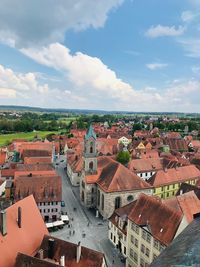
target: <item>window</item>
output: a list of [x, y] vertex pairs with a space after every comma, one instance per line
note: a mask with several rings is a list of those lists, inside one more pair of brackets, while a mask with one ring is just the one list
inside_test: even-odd
[[138, 256], [137, 253], [134, 252], [134, 260], [137, 264], [138, 260]]
[[134, 238], [132, 234], [131, 236], [131, 243], [135, 244], [134, 243]]
[[169, 197], [169, 193], [167, 193], [167, 197]]
[[148, 176], [148, 173], [145, 173], [146, 177]]
[[150, 250], [147, 248], [146, 249], [146, 253], [145, 254], [148, 258], [150, 254]]
[[145, 253], [145, 247], [142, 243], [141, 248], [141, 252], [144, 253]]
[[99, 207], [100, 203], [100, 191], [98, 189], [97, 198], [97, 204]]
[[142, 177], [142, 173], [140, 173], [140, 177]]
[[161, 191], [165, 190], [164, 189], [164, 187], [161, 187]]
[[126, 247], [124, 247], [124, 253], [126, 256]]
[[50, 209], [48, 209], [48, 212], [50, 212]]
[[116, 197], [115, 200], [115, 209], [116, 209], [120, 208], [121, 204], [121, 198], [120, 197]]
[[91, 142], [90, 151], [91, 155], [93, 152], [93, 147]]
[[102, 193], [101, 202], [101, 209], [104, 210], [104, 195]]
[[128, 202], [133, 201], [133, 199], [134, 199], [132, 195], [130, 195], [127, 197], [127, 201], [130, 201]]
[[134, 256], [134, 252], [132, 248], [130, 248], [130, 257], [133, 258]]
[[169, 190], [169, 184], [167, 187], [167, 190]]
[[43, 211], [45, 214], [46, 210], [46, 209], [44, 209]]
[[135, 237], [135, 247], [138, 247], [138, 241]]
[[147, 235], [146, 231], [142, 230], [142, 237], [145, 241], [146, 239], [146, 235]]
[[91, 170], [92, 172], [93, 168], [93, 163], [92, 160], [89, 164], [89, 170]]
[[159, 247], [159, 242], [158, 241], [154, 239], [154, 246], [157, 250]]
[[82, 183], [82, 188], [85, 189], [85, 184], [83, 180]]
[[149, 243], [151, 242], [151, 236], [148, 232], [147, 235], [146, 241]]
[[112, 241], [113, 236], [111, 232], [110, 237]]
[[175, 188], [175, 184], [173, 184], [173, 190]]
[[94, 192], [94, 188], [93, 187], [91, 191], [92, 191], [93, 194]]
[[116, 241], [116, 237], [114, 235], [114, 244]]

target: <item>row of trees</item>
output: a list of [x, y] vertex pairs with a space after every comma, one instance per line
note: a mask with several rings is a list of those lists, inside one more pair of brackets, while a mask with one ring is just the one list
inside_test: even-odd
[[0, 133], [4, 133], [23, 132], [30, 132], [34, 130], [47, 131], [56, 131], [60, 129], [67, 129], [67, 125], [64, 123], [57, 121], [53, 120], [48, 122], [45, 122], [41, 120], [25, 119], [9, 120], [3, 119], [5, 120], [0, 120]]

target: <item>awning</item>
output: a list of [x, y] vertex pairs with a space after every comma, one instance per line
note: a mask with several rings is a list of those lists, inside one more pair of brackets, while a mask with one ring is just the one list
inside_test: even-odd
[[64, 222], [62, 221], [55, 221], [54, 223], [53, 221], [53, 226], [59, 226], [64, 225]]
[[53, 223], [46, 223], [46, 227], [49, 228], [53, 227]]
[[66, 215], [61, 215], [61, 220], [64, 221], [69, 221], [69, 217]]

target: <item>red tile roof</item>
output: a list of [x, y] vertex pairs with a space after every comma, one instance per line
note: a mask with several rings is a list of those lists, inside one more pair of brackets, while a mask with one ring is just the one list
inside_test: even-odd
[[135, 204], [129, 216], [129, 219], [139, 226], [147, 226], [147, 227], [154, 238], [155, 238], [165, 245], [169, 245], [174, 238], [178, 228], [182, 219], [182, 213], [174, 210], [166, 205], [156, 198], [151, 196], [148, 196], [144, 194], [140, 194], [139, 198], [136, 201], [136, 206]]
[[29, 195], [33, 195], [37, 203], [42, 202], [61, 201], [62, 197], [62, 181], [60, 176], [47, 176], [41, 175], [39, 176], [31, 174], [31, 176], [20, 176], [15, 179], [14, 184], [14, 197], [15, 201], [17, 201]]
[[[93, 250], [83, 246], [81, 246], [81, 257], [79, 262], [77, 263], [76, 259], [77, 249], [77, 244], [76, 244], [59, 239], [53, 237], [55, 243], [54, 248], [53, 259], [54, 259], [58, 262], [60, 261], [60, 257], [64, 255], [65, 257], [65, 266], [76, 267], [102, 267], [103, 261], [104, 256], [103, 253]], [[41, 245], [40, 249], [42, 249], [45, 251], [49, 250], [48, 249], [48, 241], [50, 237], [49, 236], [45, 236]]]
[[195, 179], [199, 179], [200, 177], [200, 170], [199, 170], [193, 165], [188, 165], [190, 166], [185, 166], [181, 167], [168, 169], [164, 171], [165, 170], [161, 170], [159, 171], [150, 178], [148, 182], [153, 186], [156, 187], [171, 184], [177, 183], [184, 182], [188, 180]]
[[149, 188], [151, 188], [151, 186], [140, 178], [135, 174], [121, 164], [113, 160], [113, 161], [108, 164], [102, 171], [97, 182], [97, 183], [101, 188], [103, 191], [108, 192], [115, 192], [126, 191], [139, 190]]
[[[46, 227], [33, 197], [34, 196], [30, 196], [16, 203], [10, 207], [6, 209], [7, 225], [7, 235], [3, 236], [0, 232], [0, 254], [1, 252], [0, 261], [0, 267], [13, 267], [15, 262], [16, 257], [18, 252], [24, 253], [29, 255], [33, 255], [40, 245], [41, 242], [44, 235], [48, 233]], [[22, 211], [22, 226], [20, 229], [18, 226], [17, 221], [18, 207], [21, 207]]]
[[50, 157], [25, 157], [24, 160], [24, 164], [36, 164], [47, 163], [51, 164], [52, 160], [52, 158]]
[[163, 203], [178, 211], [183, 213], [185, 216], [188, 223], [189, 224], [193, 219], [193, 215], [197, 213], [200, 213], [200, 201], [194, 192], [195, 191], [191, 191], [189, 192], [188, 192], [178, 196], [170, 198], [170, 199], [163, 200]]
[[150, 159], [137, 159], [131, 160], [128, 164], [128, 168], [132, 171], [138, 173], [138, 172], [142, 172], [155, 171], [163, 169], [163, 163], [162, 159], [158, 158], [160, 159], [152, 158], [148, 158]]

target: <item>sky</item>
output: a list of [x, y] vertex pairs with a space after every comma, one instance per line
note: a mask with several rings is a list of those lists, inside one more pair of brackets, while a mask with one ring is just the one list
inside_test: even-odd
[[200, 112], [200, 0], [170, 0], [164, 1], [154, 0], [35, 0], [0, 0], [0, 105], [18, 105], [51, 108], [64, 108], [89, 109], [148, 112]]

